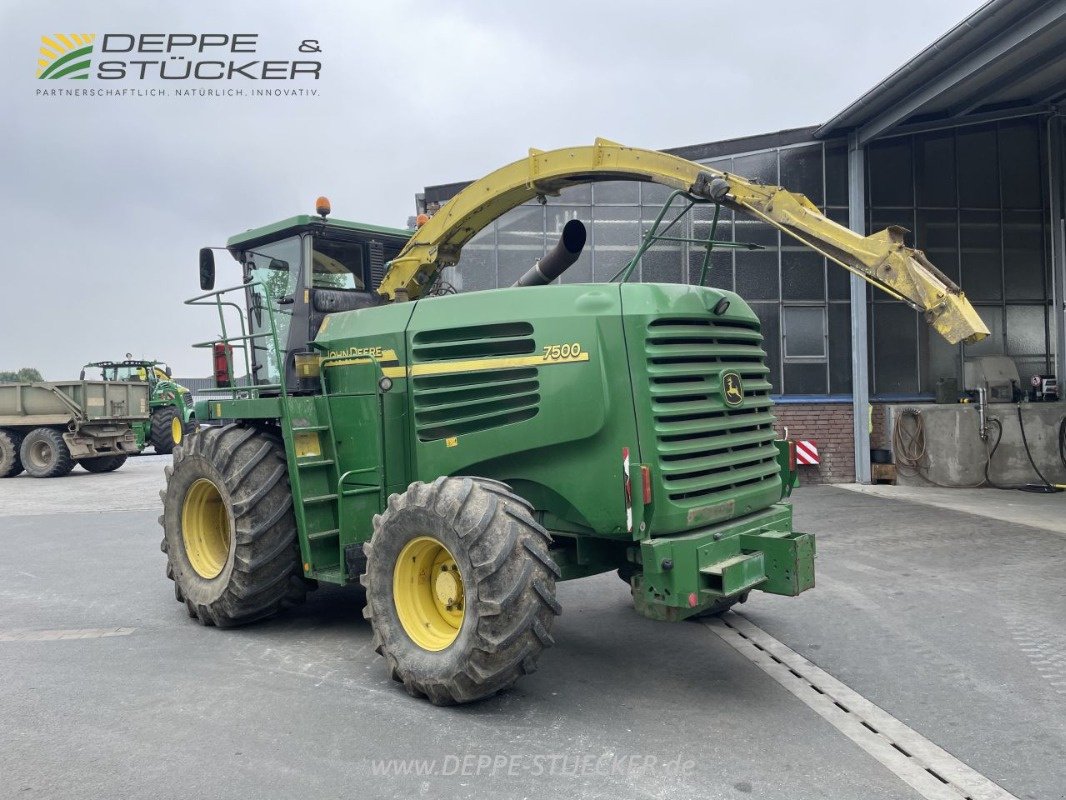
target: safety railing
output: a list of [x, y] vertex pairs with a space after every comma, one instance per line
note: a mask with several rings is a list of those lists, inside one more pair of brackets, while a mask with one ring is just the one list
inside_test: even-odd
[[[695, 244], [705, 248], [698, 285], [705, 285], [712, 251], [716, 248], [723, 249], [744, 249], [748, 250], [765, 249], [761, 245], [750, 243], [720, 240], [715, 239], [720, 216], [721, 207], [720, 203], [714, 203], [714, 211], [707, 239], [699, 239], [691, 237], [668, 236], [669, 231], [697, 205], [704, 205], [714, 202], [703, 198], [694, 196], [683, 190], [675, 190], [670, 194], [660, 210], [651, 227], [643, 237], [640, 245], [630, 261], [611, 278], [611, 282], [618, 280], [623, 283], [628, 281], [644, 254], [657, 242], [671, 242]], [[687, 201], [674, 218], [659, 233], [659, 227], [677, 198]]]
[[[205, 389], [201, 392], [214, 398], [257, 398], [264, 394], [286, 396], [285, 379], [285, 353], [278, 340], [274, 306], [275, 301], [266, 285], [258, 280], [209, 292], [187, 299], [184, 304], [192, 306], [212, 306], [217, 308], [222, 335], [211, 340], [195, 343], [191, 346], [200, 349], [210, 349], [215, 352], [216, 345], [222, 344], [231, 386]], [[266, 313], [269, 328], [259, 333], [250, 333], [245, 321], [245, 308], [240, 304], [231, 300], [224, 300], [223, 296], [235, 292], [246, 292], [261, 286], [263, 298], [262, 308]], [[259, 340], [266, 340], [265, 348], [272, 354], [278, 370], [279, 383], [258, 383], [255, 372], [264, 366], [253, 357], [252, 351], [260, 348], [255, 344]], [[237, 384], [233, 361], [233, 353], [238, 350], [242, 353], [247, 384], [242, 386]], [[225, 308], [235, 309], [240, 329], [240, 335], [228, 335]]]

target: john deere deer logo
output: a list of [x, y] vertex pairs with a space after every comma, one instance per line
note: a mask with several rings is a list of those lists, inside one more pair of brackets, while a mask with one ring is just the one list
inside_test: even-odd
[[737, 406], [743, 402], [744, 397], [742, 380], [738, 374], [734, 372], [727, 372], [722, 374], [722, 384], [725, 403], [730, 406]]

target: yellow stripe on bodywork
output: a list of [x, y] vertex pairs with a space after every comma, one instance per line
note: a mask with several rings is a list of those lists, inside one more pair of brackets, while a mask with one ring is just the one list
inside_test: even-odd
[[[389, 378], [400, 378], [507, 369], [534, 366], [544, 366], [569, 363], [589, 362], [590, 358], [589, 353], [583, 351], [575, 356], [552, 359], [542, 355], [522, 356], [486, 359], [475, 359], [417, 364], [409, 367], [399, 366], [382, 366], [382, 373]], [[362, 358], [356, 358], [326, 363], [324, 367], [331, 367], [370, 363], [372, 359]]]
[[416, 364], [408, 368], [408, 373], [412, 376], [450, 374], [462, 372], [491, 370], [533, 366], [542, 366], [566, 363], [589, 362], [589, 354], [583, 351], [577, 355], [564, 358], [550, 359], [542, 355], [469, 360]]

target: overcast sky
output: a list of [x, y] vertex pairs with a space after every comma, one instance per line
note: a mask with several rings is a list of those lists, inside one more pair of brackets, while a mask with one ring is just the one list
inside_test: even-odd
[[[402, 227], [413, 210], [413, 195], [427, 185], [475, 178], [524, 155], [527, 149], [590, 143], [597, 136], [651, 149], [685, 145], [824, 122], [982, 4], [976, 0], [895, 0], [889, 5], [840, 0], [736, 2], [500, 2], [224, 2], [197, 0], [173, 3], [0, 0], [2, 122], [0, 126], [0, 208], [6, 257], [0, 276], [0, 370], [35, 365], [50, 379], [74, 378], [83, 362], [133, 354], [169, 361], [178, 376], [209, 374], [209, 355], [188, 346], [219, 333], [209, 310], [184, 307], [181, 301], [197, 292], [196, 253], [202, 245], [220, 245], [233, 233], [312, 209], [315, 196], [328, 195], [337, 217]], [[260, 58], [305, 58], [295, 51], [302, 39], [318, 39], [323, 67], [321, 80], [270, 84], [319, 89], [313, 98], [38, 98], [38, 88], [146, 88], [165, 85], [157, 81], [35, 80], [39, 36], [54, 33], [258, 33]], [[237, 282], [236, 264], [222, 259], [219, 286]], [[264, 86], [262, 82], [240, 81], [226, 86]]]

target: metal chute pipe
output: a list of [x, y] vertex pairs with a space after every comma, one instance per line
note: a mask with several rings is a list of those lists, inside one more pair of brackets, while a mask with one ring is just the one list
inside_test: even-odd
[[580, 256], [587, 239], [586, 226], [579, 219], [571, 219], [564, 225], [562, 233], [558, 242], [547, 255], [536, 263], [512, 285], [516, 287], [548, 285], [576, 262]]

